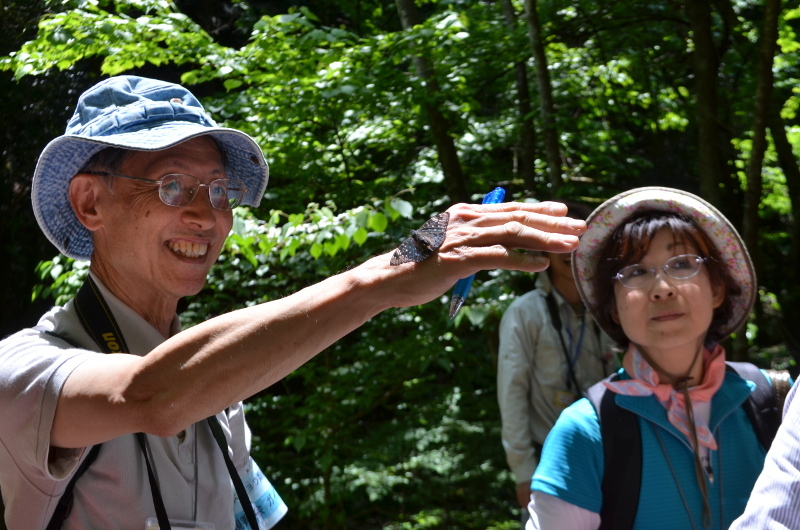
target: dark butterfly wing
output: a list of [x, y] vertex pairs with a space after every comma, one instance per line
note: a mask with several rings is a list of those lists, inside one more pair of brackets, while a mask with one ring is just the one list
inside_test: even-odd
[[445, 212], [437, 215], [425, 222], [419, 230], [412, 231], [412, 235], [400, 244], [393, 255], [390, 262], [391, 265], [398, 265], [409, 262], [420, 262], [427, 258], [443, 244], [449, 219], [449, 213]]
[[418, 235], [425, 239], [432, 250], [436, 250], [443, 244], [446, 234], [446, 230], [449, 220], [449, 213], [445, 212], [433, 217], [424, 223], [421, 228], [417, 231]]
[[409, 237], [400, 244], [393, 255], [390, 262], [391, 265], [398, 265], [409, 262], [418, 262], [422, 261], [431, 255], [432, 251], [428, 247], [421, 243], [413, 237]]

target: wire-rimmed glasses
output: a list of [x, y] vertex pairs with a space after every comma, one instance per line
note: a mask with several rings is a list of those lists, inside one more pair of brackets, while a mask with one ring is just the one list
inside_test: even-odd
[[189, 205], [196, 197], [201, 186], [207, 189], [212, 207], [221, 210], [230, 210], [241, 204], [246, 190], [245, 184], [241, 181], [233, 179], [217, 179], [207, 184], [201, 183], [199, 179], [191, 175], [175, 173], [165, 175], [158, 179], [154, 180], [143, 178], [98, 171], [90, 174], [101, 176], [130, 179], [158, 186], [159, 196], [162, 202], [170, 206], [181, 207]]
[[706, 262], [706, 258], [691, 254], [685, 254], [672, 257], [662, 265], [658, 267], [647, 268], [639, 264], [630, 265], [623, 268], [613, 277], [624, 286], [631, 289], [637, 289], [647, 287], [654, 278], [657, 271], [661, 269], [671, 278], [677, 280], [685, 280], [696, 276], [699, 272], [703, 263]]

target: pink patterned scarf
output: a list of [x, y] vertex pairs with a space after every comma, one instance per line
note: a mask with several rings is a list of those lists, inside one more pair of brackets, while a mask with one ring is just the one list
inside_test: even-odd
[[[627, 353], [632, 354], [633, 370], [633, 379], [622, 381], [604, 383], [608, 389], [618, 394], [634, 396], [642, 396], [655, 395], [659, 401], [666, 409], [669, 422], [691, 440], [690, 432], [684, 402], [685, 397], [682, 391], [674, 389], [672, 385], [660, 383], [658, 373], [647, 362], [632, 344]], [[704, 375], [701, 384], [688, 389], [691, 401], [705, 402], [710, 401], [723, 382], [726, 370], [724, 350], [719, 344], [711, 351], [704, 347], [703, 352]], [[717, 445], [706, 423], [702, 418], [695, 416], [695, 424], [698, 442], [712, 450], [717, 450]]]

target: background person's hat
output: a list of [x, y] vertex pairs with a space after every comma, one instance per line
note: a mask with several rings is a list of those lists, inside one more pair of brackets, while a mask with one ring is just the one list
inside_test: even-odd
[[572, 262], [573, 273], [581, 297], [585, 305], [593, 314], [596, 303], [592, 282], [601, 250], [614, 230], [635, 214], [647, 211], [665, 211], [683, 214], [693, 219], [715, 245], [734, 280], [741, 288], [741, 295], [732, 299], [731, 317], [719, 330], [725, 336], [730, 335], [746, 321], [755, 301], [756, 293], [756, 280], [754, 267], [745, 246], [735, 228], [716, 208], [697, 196], [680, 190], [661, 187], [645, 187], [624, 192], [613, 197], [599, 206], [587, 219], [587, 231], [581, 236], [579, 248], [574, 251]]
[[227, 176], [245, 182], [246, 190], [242, 203], [258, 207], [268, 181], [268, 166], [261, 150], [252, 138], [238, 130], [218, 127], [192, 93], [179, 85], [136, 76], [118, 76], [103, 81], [86, 91], [79, 99], [75, 113], [69, 122], [65, 134], [48, 143], [39, 159], [32, 182], [32, 201], [36, 219], [48, 239], [66, 256], [81, 260], [89, 260], [93, 249], [92, 235], [77, 219], [69, 201], [68, 190], [70, 180], [93, 155], [108, 146], [143, 151], [155, 151], [167, 149], [187, 140], [204, 135], [212, 136], [224, 152]]

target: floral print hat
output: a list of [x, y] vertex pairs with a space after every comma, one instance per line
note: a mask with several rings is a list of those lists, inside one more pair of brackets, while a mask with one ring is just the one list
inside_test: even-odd
[[731, 223], [713, 206], [695, 195], [676, 189], [661, 187], [645, 187], [631, 190], [616, 195], [599, 206], [587, 219], [587, 230], [581, 237], [579, 247], [573, 252], [572, 267], [580, 295], [586, 307], [593, 312], [595, 296], [592, 281], [599, 255], [608, 237], [629, 217], [643, 211], [665, 211], [683, 214], [693, 219], [717, 248], [735, 281], [741, 288], [741, 294], [732, 300], [732, 310], [730, 320], [719, 330], [725, 336], [729, 336], [747, 320], [756, 296], [756, 280], [754, 267], [743, 241]]

